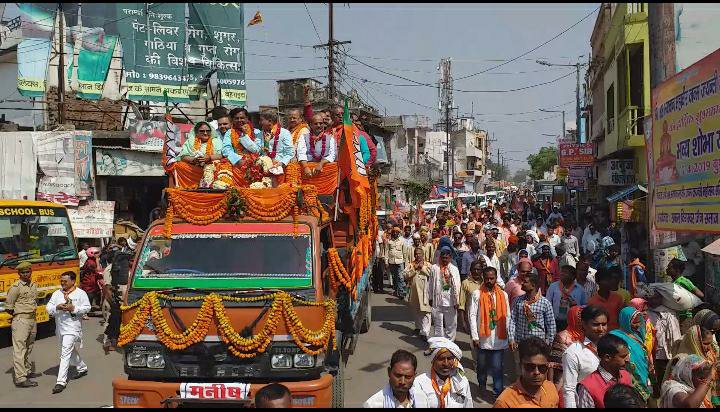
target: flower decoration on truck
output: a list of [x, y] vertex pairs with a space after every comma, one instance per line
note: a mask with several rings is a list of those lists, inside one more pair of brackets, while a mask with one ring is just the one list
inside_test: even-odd
[[207, 225], [215, 222], [227, 214], [232, 218], [239, 218], [246, 215], [252, 218], [266, 222], [280, 221], [291, 214], [296, 224], [300, 214], [305, 213], [320, 217], [324, 209], [318, 198], [317, 189], [312, 185], [283, 184], [276, 188], [259, 189], [241, 188], [236, 188], [220, 193], [202, 193], [173, 188], [165, 189], [168, 200], [168, 206], [165, 218], [164, 235], [167, 239], [171, 237], [173, 220], [176, 215], [188, 222], [197, 225]]
[[[332, 339], [332, 348], [336, 349], [335, 322], [336, 318], [335, 301], [331, 299], [323, 302], [312, 302], [293, 297], [286, 292], [280, 291], [272, 294], [248, 298], [242, 298], [212, 293], [204, 296], [184, 297], [175, 297], [155, 292], [146, 293], [142, 298], [131, 305], [121, 307], [123, 312], [135, 310], [130, 320], [122, 324], [118, 345], [123, 346], [133, 341], [143, 330], [148, 321], [152, 321], [155, 326], [155, 334], [160, 342], [169, 350], [182, 350], [205, 339], [213, 324], [218, 334], [233, 355], [240, 358], [252, 358], [265, 351], [281, 322], [285, 325], [293, 340], [302, 351], [313, 356], [325, 351]], [[255, 335], [247, 338], [235, 331], [223, 305], [223, 301], [238, 302], [258, 302], [272, 300], [272, 304], [266, 316], [262, 329]], [[172, 330], [167, 321], [159, 300], [194, 302], [203, 301], [198, 313], [190, 327], [179, 333]], [[306, 306], [323, 306], [325, 310], [325, 318], [320, 330], [310, 330], [303, 325], [295, 309], [294, 303]]]

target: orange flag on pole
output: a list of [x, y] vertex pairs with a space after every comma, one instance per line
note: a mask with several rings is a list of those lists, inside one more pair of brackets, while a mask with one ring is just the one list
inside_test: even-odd
[[351, 122], [348, 105], [348, 99], [345, 97], [344, 106], [343, 123], [344, 127], [343, 134], [339, 145], [338, 164], [341, 170], [342, 178], [347, 178], [348, 180], [352, 204], [350, 208], [346, 211], [350, 216], [351, 222], [355, 222], [356, 218], [355, 210], [360, 209], [362, 200], [367, 197], [370, 187], [360, 148], [359, 134], [357, 129]]
[[259, 10], [258, 10], [254, 16], [248, 24], [248, 27], [254, 25], [255, 25], [263, 22], [262, 16]]

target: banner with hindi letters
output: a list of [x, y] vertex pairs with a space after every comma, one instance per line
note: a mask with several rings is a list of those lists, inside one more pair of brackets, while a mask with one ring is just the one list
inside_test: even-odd
[[117, 25], [122, 45], [125, 70], [128, 89], [128, 99], [135, 100], [164, 101], [164, 92], [167, 92], [168, 100], [174, 102], [188, 102], [188, 74], [185, 68], [185, 40], [186, 36], [185, 15], [185, 3], [115, 3], [116, 13], [123, 23]]
[[648, 163], [652, 163], [652, 192], [654, 207], [654, 222], [657, 230], [689, 231], [713, 233], [720, 233], [720, 182], [717, 178], [720, 174], [720, 99], [718, 79], [718, 69], [720, 65], [720, 50], [712, 53], [654, 88], [652, 95], [652, 150], [648, 151]]
[[244, 37], [243, 10], [242, 3], [190, 3], [189, 8], [187, 61], [191, 84], [190, 95], [196, 99], [206, 90], [207, 79], [212, 71], [217, 70], [218, 82], [223, 104], [242, 106], [246, 105], [246, 95], [244, 61]]
[[45, 94], [47, 79], [47, 72], [51, 47], [51, 39], [55, 22], [58, 3], [35, 3], [23, 2], [18, 4], [20, 13], [22, 40], [17, 46], [17, 66], [18, 70], [17, 87], [20, 94], [26, 97], [41, 97]]
[[76, 210], [68, 208], [68, 216], [71, 222], [74, 235], [77, 238], [108, 238], [113, 236], [114, 224], [114, 213], [115, 201], [91, 201], [86, 205], [79, 206]]

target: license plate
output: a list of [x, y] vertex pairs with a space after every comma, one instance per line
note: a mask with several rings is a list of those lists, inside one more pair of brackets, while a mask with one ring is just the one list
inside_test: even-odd
[[44, 309], [38, 309], [36, 312], [36, 322], [40, 323], [41, 322], [45, 322], [49, 320], [49, 315], [47, 311], [43, 308]]
[[248, 399], [250, 384], [244, 383], [229, 383], [181, 383], [180, 388], [180, 398], [185, 399], [206, 399], [229, 400], [235, 400], [239, 401]]

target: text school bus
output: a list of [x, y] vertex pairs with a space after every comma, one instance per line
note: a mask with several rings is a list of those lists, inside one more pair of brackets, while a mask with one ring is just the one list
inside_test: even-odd
[[48, 321], [49, 317], [45, 309], [45, 305], [54, 291], [60, 288], [60, 277], [62, 273], [70, 271], [79, 274], [79, 259], [67, 210], [64, 206], [50, 202], [19, 200], [0, 200], [0, 327], [9, 327], [11, 323], [11, 316], [3, 310], [9, 287], [19, 279], [15, 268], [22, 260], [32, 263], [32, 280], [38, 287], [38, 304], [36, 319], [38, 323]]

